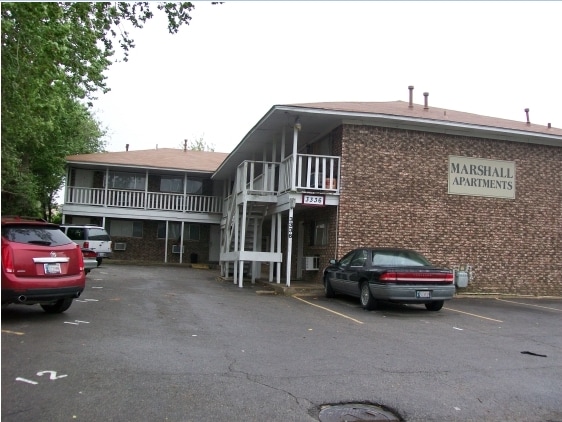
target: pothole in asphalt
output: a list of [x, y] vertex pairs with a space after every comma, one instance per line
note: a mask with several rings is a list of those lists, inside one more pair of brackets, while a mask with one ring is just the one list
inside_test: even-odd
[[320, 422], [347, 422], [362, 421], [376, 422], [399, 421], [401, 419], [391, 412], [381, 407], [376, 405], [356, 403], [351, 403], [349, 404], [327, 405], [322, 407], [318, 415]]

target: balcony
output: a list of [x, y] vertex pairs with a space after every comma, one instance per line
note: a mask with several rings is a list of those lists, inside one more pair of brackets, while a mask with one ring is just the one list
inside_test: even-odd
[[297, 154], [296, 166], [293, 166], [293, 156], [289, 156], [280, 163], [257, 161], [244, 161], [238, 166], [237, 177], [236, 193], [247, 193], [257, 195], [275, 195], [289, 191], [301, 191], [329, 194], [335, 194], [339, 193], [338, 175], [340, 174], [340, 157], [308, 154]]
[[222, 214], [222, 198], [213, 196], [174, 194], [170, 193], [152, 192], [98, 188], [76, 187], [66, 187], [66, 191], [65, 204], [125, 208], [141, 210], [151, 210], [181, 212]]

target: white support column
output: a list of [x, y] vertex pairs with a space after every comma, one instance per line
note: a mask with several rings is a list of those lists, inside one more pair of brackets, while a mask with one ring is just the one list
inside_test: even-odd
[[168, 262], [167, 258], [168, 254], [168, 248], [169, 230], [169, 222], [170, 221], [166, 220], [165, 233], [165, 253], [164, 262], [166, 263]]
[[180, 264], [183, 263], [183, 258], [184, 252], [183, 248], [184, 242], [184, 227], [185, 223], [183, 220], [181, 223], [180, 243], [180, 257], [179, 262]]
[[[245, 241], [246, 227], [247, 205], [247, 201], [245, 197], [242, 206], [242, 215], [240, 221], [240, 240], [239, 251], [243, 252], [245, 249]], [[243, 279], [244, 261], [239, 261], [239, 287], [243, 288]]]
[[[239, 205], [237, 204], [235, 205], [234, 228], [234, 252], [237, 252], [239, 249], [239, 240], [240, 220]], [[237, 258], [234, 262], [234, 269], [233, 280], [234, 284], [237, 284], [238, 276], [238, 269], [239, 261]]]
[[301, 128], [301, 126], [298, 116], [294, 124], [293, 136], [293, 147], [292, 154], [293, 156], [291, 184], [291, 189], [293, 192], [296, 188], [297, 163], [298, 143], [298, 134]]
[[[276, 213], [272, 215], [272, 218], [270, 232], [270, 251], [271, 253], [276, 252], [275, 247], [275, 233], [277, 217], [277, 213]], [[274, 267], [275, 263], [271, 260], [269, 263], [269, 282], [273, 282], [273, 275]]]
[[[254, 218], [254, 222], [253, 243], [253, 250], [256, 251], [260, 251], [261, 249], [260, 245], [261, 246], [258, 242], [261, 237], [259, 232], [258, 233], [259, 228], [258, 227], [259, 223], [258, 218]], [[259, 278], [258, 273], [258, 266], [259, 266], [261, 270], [261, 262], [252, 261], [252, 275], [251, 280], [252, 284], [255, 284], [256, 278]]]
[[[282, 215], [279, 213], [277, 213], [277, 232], [276, 236], [277, 242], [277, 247], [276, 252], [279, 253], [281, 252], [281, 244], [282, 238], [281, 240], [282, 226]], [[281, 262], [280, 262], [276, 264], [276, 280], [277, 284], [280, 284], [281, 280]]]
[[290, 200], [291, 202], [289, 212], [288, 225], [287, 254], [286, 279], [286, 286], [290, 288], [291, 270], [291, 265], [292, 247], [294, 231], [294, 200], [292, 197]]

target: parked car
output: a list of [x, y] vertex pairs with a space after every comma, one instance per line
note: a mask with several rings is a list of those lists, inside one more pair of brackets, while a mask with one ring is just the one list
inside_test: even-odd
[[427, 310], [438, 311], [443, 307], [445, 301], [453, 298], [455, 291], [453, 271], [445, 268], [441, 268], [431, 265], [427, 259], [419, 253], [413, 250], [396, 248], [359, 248], [351, 251], [338, 261], [332, 259], [329, 266], [324, 270], [324, 281], [325, 293], [327, 297], [333, 297], [338, 293], [359, 298], [362, 306], [368, 310], [376, 309], [378, 303], [383, 301], [406, 304], [424, 304]]
[[95, 225], [61, 225], [61, 230], [71, 239], [82, 247], [95, 251], [97, 255], [97, 265], [100, 266], [104, 258], [110, 258], [112, 255], [112, 242], [110, 237], [105, 228]]
[[71, 306], [73, 299], [79, 297], [85, 287], [85, 274], [83, 254], [80, 247], [60, 231], [59, 225], [49, 223], [43, 220], [14, 217], [2, 217], [1, 222], [1, 263], [2, 305], [13, 303], [29, 305], [38, 304], [48, 313], [60, 313], [65, 311]]
[[97, 254], [94, 250], [86, 248], [81, 248], [84, 260], [84, 264], [85, 272], [87, 275], [90, 271], [98, 266], [97, 258]]

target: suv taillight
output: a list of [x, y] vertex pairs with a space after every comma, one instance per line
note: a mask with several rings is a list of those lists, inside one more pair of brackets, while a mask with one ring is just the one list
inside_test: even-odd
[[85, 268], [84, 259], [81, 247], [78, 245], [76, 245], [78, 258], [79, 269], [80, 271], [84, 271]]
[[14, 273], [13, 252], [12, 248], [9, 246], [5, 246], [3, 247], [2, 248], [2, 266], [3, 266], [6, 273]]
[[87, 241], [85, 241], [83, 245], [83, 248], [89, 248], [89, 242]]

